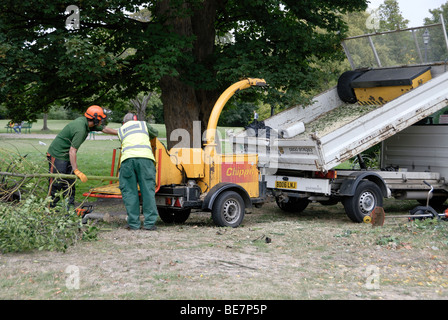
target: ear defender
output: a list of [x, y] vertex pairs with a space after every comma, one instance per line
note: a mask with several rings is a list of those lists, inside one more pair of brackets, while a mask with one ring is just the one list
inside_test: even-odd
[[95, 126], [99, 124], [99, 122], [100, 122], [98, 118], [98, 114], [96, 112], [94, 115], [93, 121]]

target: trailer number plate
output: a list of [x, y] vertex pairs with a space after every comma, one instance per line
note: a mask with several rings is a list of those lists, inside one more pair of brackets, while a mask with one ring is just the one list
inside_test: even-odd
[[275, 186], [276, 188], [289, 189], [297, 189], [297, 182], [291, 181], [275, 181]]

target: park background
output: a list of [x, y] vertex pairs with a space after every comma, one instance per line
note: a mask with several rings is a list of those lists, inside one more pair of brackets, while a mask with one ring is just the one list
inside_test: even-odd
[[[83, 227], [82, 237], [75, 229], [66, 243], [54, 242], [57, 220], [45, 236], [30, 232], [30, 226], [39, 226], [35, 214], [46, 203], [33, 200], [21, 207], [1, 206], [0, 218], [16, 228], [13, 233], [2, 233], [0, 251], [0, 299], [301, 299], [448, 299], [448, 284], [444, 269], [448, 262], [448, 242], [446, 224], [433, 221], [390, 220], [383, 228], [373, 228], [369, 225], [350, 223], [340, 205], [328, 207], [313, 203], [301, 216], [287, 215], [271, 203], [246, 216], [243, 225], [235, 229], [215, 228], [208, 214], [197, 211], [184, 225], [171, 225], [158, 222], [159, 230], [154, 233], [129, 233], [123, 227], [126, 221], [113, 215], [123, 210], [121, 201], [104, 202], [93, 200], [98, 210], [108, 215], [108, 219], [93, 222]], [[47, 167], [45, 153], [54, 136], [71, 120], [81, 115], [87, 104], [79, 104], [75, 108], [66, 100], [58, 100], [46, 110], [20, 109], [11, 101], [7, 104], [0, 100], [0, 148], [4, 167], [26, 155], [26, 162], [44, 172]], [[140, 92], [133, 97], [124, 98], [117, 94], [102, 106], [108, 111], [110, 127], [118, 128], [125, 112], [134, 111], [157, 128], [162, 140], [167, 137], [163, 104], [158, 90]], [[261, 120], [293, 104], [257, 100], [256, 96], [247, 101], [236, 99], [228, 104], [220, 120], [220, 129], [241, 128], [251, 122], [255, 110]], [[78, 154], [79, 167], [88, 174], [106, 176], [110, 174], [112, 150], [119, 147], [119, 140], [96, 137], [85, 141]], [[301, 102], [334, 85], [342, 72], [349, 69], [348, 61], [314, 61], [310, 64], [317, 73], [308, 76], [316, 80], [312, 86], [300, 88]], [[366, 20], [372, 12], [347, 13], [348, 36], [367, 33]], [[7, 134], [5, 127], [12, 117], [33, 121], [30, 133]], [[402, 214], [415, 206], [417, 202], [386, 199], [385, 210], [389, 215]], [[406, 18], [391, 9], [380, 27], [386, 30], [406, 27]], [[440, 12], [448, 17], [448, 3], [441, 2], [437, 10], [428, 13], [423, 25], [435, 22]], [[91, 181], [85, 184], [77, 183], [77, 201], [84, 201], [81, 194], [98, 183]], [[80, 270], [78, 288], [69, 285], [70, 271]], [[389, 9], [396, 8], [398, 1], [387, 1]], [[278, 81], [284, 81], [288, 75], [283, 73]], [[274, 80], [274, 71], [268, 75]], [[243, 68], [232, 72], [247, 71]], [[45, 181], [39, 181], [45, 189]]]

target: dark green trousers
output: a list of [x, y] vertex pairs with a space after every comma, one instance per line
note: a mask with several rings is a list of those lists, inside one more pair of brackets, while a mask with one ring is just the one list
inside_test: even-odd
[[155, 198], [155, 180], [156, 172], [153, 160], [145, 158], [129, 158], [121, 163], [119, 177], [119, 186], [127, 213], [128, 217], [128, 224], [131, 229], [139, 229], [141, 225], [140, 218], [140, 203], [138, 187], [139, 185], [142, 201], [142, 211], [144, 218], [144, 228], [148, 228], [154, 225], [158, 217], [158, 213]]

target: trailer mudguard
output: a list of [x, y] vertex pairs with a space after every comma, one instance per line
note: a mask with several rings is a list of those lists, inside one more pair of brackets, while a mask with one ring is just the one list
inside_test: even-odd
[[350, 175], [356, 177], [353, 179], [347, 179], [343, 181], [340, 188], [339, 195], [344, 196], [353, 196], [360, 181], [364, 180], [368, 180], [373, 182], [379, 186], [381, 190], [384, 197], [388, 197], [388, 189], [384, 180], [381, 176], [374, 172], [365, 171], [367, 172], [355, 172]]
[[213, 204], [217, 197], [224, 191], [231, 190], [237, 192], [243, 199], [245, 203], [246, 208], [251, 208], [252, 206], [251, 198], [245, 189], [239, 185], [232, 183], [225, 183], [221, 182], [212, 187], [210, 191], [206, 195], [202, 204], [202, 210], [208, 211], [212, 210]]

